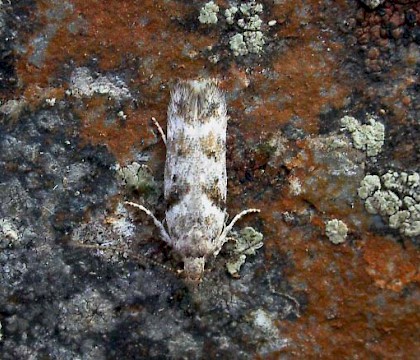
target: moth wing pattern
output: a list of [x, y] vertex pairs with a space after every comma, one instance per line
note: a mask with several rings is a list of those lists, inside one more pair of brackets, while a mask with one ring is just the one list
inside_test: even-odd
[[173, 89], [168, 111], [167, 140], [167, 153], [165, 167], [164, 193], [167, 204], [166, 218], [169, 234], [174, 240], [174, 248], [185, 256], [196, 257], [208, 256], [214, 252], [214, 244], [222, 232], [225, 224], [226, 210], [227, 179], [226, 166], [226, 145], [227, 113], [224, 95], [218, 88], [214, 80], [179, 82]]
[[226, 241], [229, 232], [237, 221], [246, 214], [260, 211], [256, 209], [247, 209], [235, 216], [228, 226], [226, 222], [227, 218], [226, 207], [227, 185], [226, 154], [227, 108], [224, 93], [218, 88], [217, 81], [212, 79], [180, 81], [174, 86], [168, 108], [167, 136], [154, 119], [162, 138], [166, 145], [166, 156], [164, 176], [164, 197], [167, 205], [165, 215], [166, 227], [154, 216], [152, 212], [141, 205], [129, 202], [127, 204], [138, 208], [150, 216], [160, 231], [162, 239], [170, 245], [182, 256], [184, 263], [184, 272], [188, 281], [194, 283], [200, 282], [203, 274], [206, 260], [211, 256], [216, 256]]

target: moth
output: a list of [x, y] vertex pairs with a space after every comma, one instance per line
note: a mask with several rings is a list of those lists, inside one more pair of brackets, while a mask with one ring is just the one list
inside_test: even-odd
[[199, 283], [202, 278], [206, 261], [210, 256], [217, 256], [227, 239], [227, 236], [237, 221], [246, 214], [261, 211], [253, 208], [245, 210], [236, 215], [229, 223], [226, 208], [227, 186], [226, 153], [227, 109], [224, 93], [218, 88], [216, 79], [182, 81], [178, 82], [172, 90], [167, 116], [167, 136], [157, 123], [157, 125], [166, 146], [166, 156], [164, 176], [164, 197], [167, 205], [165, 219], [166, 226], [154, 216], [152, 212], [143, 206], [132, 202], [126, 203], [141, 210], [150, 216], [160, 233], [162, 239], [181, 255], [184, 263], [184, 272], [187, 282]]

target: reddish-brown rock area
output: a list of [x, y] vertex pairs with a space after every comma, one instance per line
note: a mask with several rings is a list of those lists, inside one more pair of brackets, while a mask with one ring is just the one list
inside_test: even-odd
[[[236, 2], [217, 0], [219, 22], [208, 25], [197, 20], [204, 1], [159, 0], [2, 0], [1, 5], [1, 134], [1, 209], [0, 286], [6, 290], [0, 297], [0, 359], [175, 359], [179, 358], [280, 359], [417, 359], [420, 352], [420, 236], [408, 236], [389, 226], [387, 217], [367, 212], [357, 190], [365, 175], [419, 171], [419, 140], [420, 3], [416, 1], [386, 1], [373, 10], [356, 0], [261, 0], [264, 41], [260, 54], [233, 55], [229, 39], [242, 29], [227, 22], [223, 12]], [[227, 251], [209, 264], [208, 278], [196, 289], [190, 289], [172, 273], [156, 266], [139, 264], [136, 253], [171, 267], [183, 267], [174, 253], [161, 242], [150, 220], [132, 209], [121, 210], [124, 200], [143, 202], [160, 218], [165, 217], [162, 190], [165, 149], [151, 118], [156, 118], [164, 129], [171, 87], [178, 79], [217, 78], [226, 95], [230, 119], [227, 133], [228, 209], [230, 217], [248, 206], [262, 210], [241, 220], [237, 227], [252, 226], [264, 235], [264, 246], [248, 259], [237, 280], [230, 277], [224, 267]], [[366, 124], [371, 116], [384, 125], [385, 135], [380, 153], [373, 157], [354, 145], [350, 133], [343, 130], [340, 121], [347, 114]], [[151, 195], [144, 188], [132, 191], [119, 182], [115, 169], [135, 161], [147, 165], [158, 189]], [[120, 235], [126, 240], [124, 256], [98, 254], [74, 243], [102, 244], [118, 240]], [[349, 233], [343, 242], [335, 245], [326, 235], [326, 222], [337, 218], [346, 224]]]

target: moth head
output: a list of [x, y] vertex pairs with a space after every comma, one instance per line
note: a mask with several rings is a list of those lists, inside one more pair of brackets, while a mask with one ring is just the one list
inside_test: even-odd
[[184, 258], [184, 272], [186, 279], [187, 283], [197, 284], [197, 285], [201, 282], [204, 271], [205, 262], [205, 258], [203, 257], [188, 257]]

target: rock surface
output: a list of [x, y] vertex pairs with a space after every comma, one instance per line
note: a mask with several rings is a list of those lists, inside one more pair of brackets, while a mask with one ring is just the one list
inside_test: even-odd
[[[418, 190], [408, 178], [419, 171], [419, 122], [420, 6], [418, 1], [386, 1], [372, 10], [360, 1], [258, 1], [235, 4], [215, 0], [204, 22], [198, 19], [205, 2], [163, 1], [2, 0], [0, 6], [0, 359], [182, 359], [373, 358], [414, 359], [420, 336], [419, 281]], [[123, 204], [127, 200], [147, 205], [160, 220], [165, 215], [162, 188], [165, 148], [151, 119], [155, 117], [164, 128], [171, 85], [179, 78], [188, 79], [200, 77], [217, 77], [226, 94], [230, 117], [228, 129], [228, 212], [231, 217], [246, 207], [261, 208], [261, 214], [244, 218], [235, 228], [238, 233], [248, 225], [264, 236], [264, 246], [234, 265], [235, 279], [225, 269], [230, 257], [229, 246], [210, 262], [204, 281], [198, 288], [188, 288], [175, 270], [183, 268], [179, 258], [161, 241], [150, 219]], [[367, 212], [365, 199], [373, 198], [371, 192], [386, 191], [395, 194], [392, 210], [373, 199]], [[356, 119], [363, 133], [354, 140], [340, 121], [346, 116]], [[232, 52], [232, 39], [240, 33], [247, 50]], [[376, 138], [375, 149], [368, 154], [370, 137]], [[328, 237], [339, 234], [339, 244], [332, 243]], [[371, 118], [380, 120], [380, 129], [372, 126]]]

